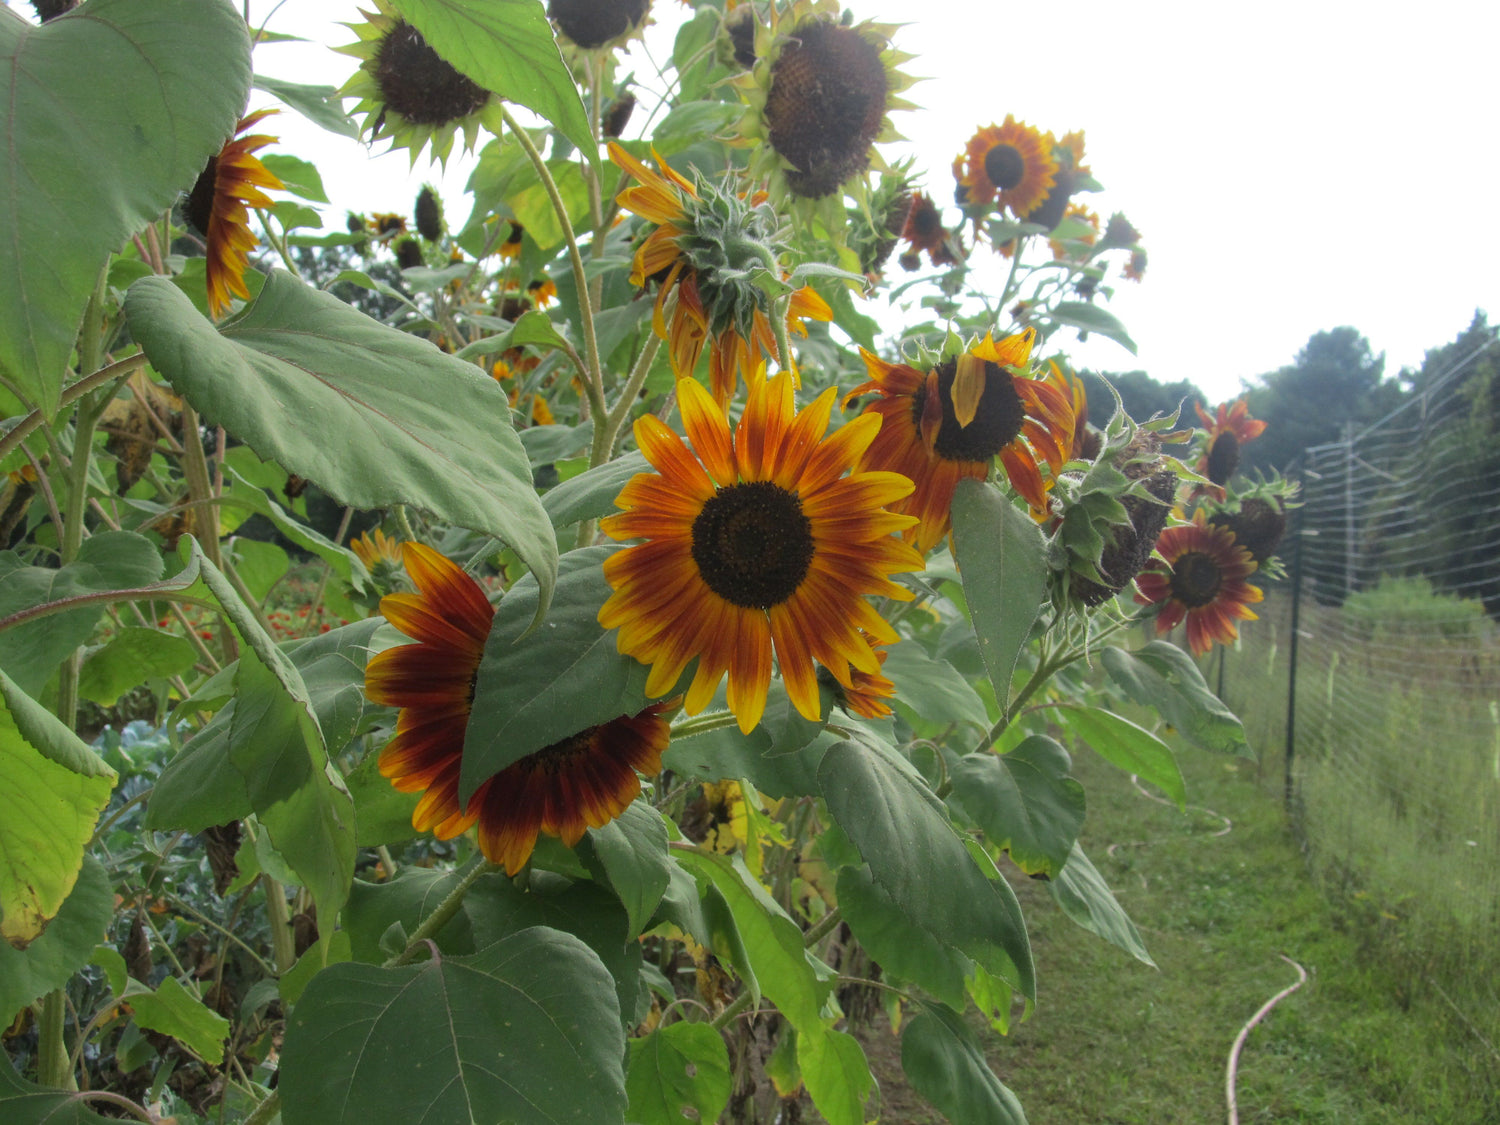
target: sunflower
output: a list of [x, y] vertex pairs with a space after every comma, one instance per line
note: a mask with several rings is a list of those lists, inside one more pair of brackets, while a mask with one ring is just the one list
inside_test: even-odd
[[1087, 392], [1083, 381], [1056, 361], [1049, 361], [1046, 381], [1066, 397], [1071, 405], [1074, 421], [1074, 427], [1065, 460], [1077, 459], [1094, 460], [1100, 451], [1102, 440], [1098, 432], [1089, 430]]
[[1225, 527], [1234, 534], [1236, 542], [1246, 549], [1252, 561], [1263, 568], [1272, 558], [1286, 531], [1287, 521], [1285, 500], [1278, 496], [1254, 496], [1242, 500], [1237, 511], [1220, 511], [1208, 516], [1209, 525]]
[[521, 224], [513, 220], [508, 220], [509, 228], [506, 239], [501, 242], [497, 251], [502, 260], [518, 260], [521, 253], [524, 230]]
[[999, 208], [1007, 208], [1018, 217], [1024, 216], [1043, 201], [1054, 184], [1057, 168], [1051, 136], [1016, 120], [1009, 114], [1003, 125], [983, 127], [968, 142], [965, 152], [954, 161], [953, 169], [957, 185], [955, 193], [956, 201], [963, 206], [987, 206], [994, 200]]
[[909, 250], [902, 255], [901, 262], [905, 268], [916, 268], [906, 263], [925, 250], [933, 266], [955, 265], [961, 258], [954, 248], [950, 232], [944, 227], [940, 210], [927, 194], [919, 192], [913, 194], [899, 236], [907, 242]]
[[[1081, 243], [1084, 247], [1093, 247], [1100, 234], [1100, 216], [1080, 203], [1069, 203], [1064, 212], [1063, 221], [1073, 220], [1086, 228], [1067, 240], [1067, 242]], [[1064, 240], [1053, 238], [1048, 241], [1054, 255], [1054, 260], [1061, 260], [1075, 254], [1074, 248], [1067, 245]]]
[[556, 284], [550, 277], [543, 277], [534, 280], [527, 285], [527, 293], [537, 309], [543, 309], [557, 300], [557, 289]]
[[1122, 272], [1125, 279], [1138, 282], [1143, 280], [1148, 261], [1148, 256], [1146, 250], [1138, 245], [1131, 249], [1129, 261]]
[[1164, 530], [1157, 541], [1158, 555], [1136, 579], [1139, 592], [1135, 600], [1142, 604], [1163, 604], [1156, 620], [1158, 633], [1166, 633], [1186, 618], [1188, 643], [1195, 656], [1207, 652], [1215, 641], [1225, 645], [1237, 639], [1236, 619], [1256, 620], [1248, 605], [1262, 601], [1262, 591], [1245, 580], [1257, 569], [1247, 549], [1236, 542], [1229, 529], [1208, 525], [1201, 509], [1192, 523]]
[[441, 198], [431, 185], [424, 185], [420, 190], [414, 205], [414, 221], [419, 234], [430, 242], [436, 242], [441, 238], [444, 228], [443, 204]]
[[388, 135], [394, 148], [407, 147], [413, 164], [427, 145], [438, 162], [445, 163], [457, 134], [462, 133], [466, 150], [474, 149], [480, 124], [499, 136], [501, 121], [498, 99], [439, 56], [415, 27], [405, 21], [386, 0], [374, 0], [376, 11], [360, 10], [366, 22], [345, 25], [356, 34], [358, 42], [334, 49], [362, 60], [359, 67], [339, 91], [340, 95], [359, 99], [352, 113], [364, 115], [360, 135], [368, 132], [371, 142]]
[[588, 827], [601, 827], [622, 813], [640, 791], [637, 770], [656, 774], [670, 732], [663, 713], [676, 707], [671, 701], [587, 729], [522, 758], [480, 785], [464, 808], [457, 801], [463, 746], [477, 673], [494, 611], [479, 584], [440, 553], [421, 544], [405, 543], [405, 566], [419, 592], [386, 595], [380, 610], [393, 625], [419, 643], [388, 649], [369, 659], [365, 692], [374, 703], [400, 707], [396, 733], [380, 753], [379, 769], [401, 792], [423, 792], [411, 821], [414, 827], [448, 840], [477, 823], [479, 848], [486, 858], [516, 875], [530, 856], [540, 831], [559, 837], [571, 848]]
[[[740, 141], [755, 147], [748, 170], [752, 177], [770, 179], [772, 197], [779, 202], [788, 197], [813, 201], [830, 197], [872, 165], [885, 167], [872, 146], [901, 139], [889, 121], [889, 110], [914, 108], [898, 95], [914, 82], [898, 68], [912, 56], [894, 50], [889, 43], [896, 26], [866, 21], [853, 26], [842, 23], [836, 0], [800, 0], [784, 9], [771, 8], [769, 22], [755, 26], [753, 68], [733, 81], [748, 107], [739, 124]], [[842, 231], [842, 209], [835, 199], [825, 215], [829, 232]]]
[[1026, 367], [1036, 330], [1029, 328], [996, 344], [989, 336], [956, 359], [947, 360], [925, 374], [905, 364], [889, 364], [861, 348], [871, 379], [847, 394], [845, 404], [866, 392], [879, 392], [881, 398], [865, 407], [864, 416], [875, 415], [884, 421], [879, 434], [855, 464], [858, 471], [889, 470], [912, 478], [916, 490], [893, 509], [917, 516], [918, 522], [903, 533], [924, 555], [949, 532], [951, 501], [960, 478], [985, 479], [997, 454], [1010, 482], [1036, 513], [1045, 512], [1050, 481], [1044, 481], [1037, 460], [1045, 460], [1054, 476], [1061, 468], [1071, 448], [1075, 422], [1068, 396], [1048, 382], [1009, 372], [1006, 367]]
[[[892, 708], [887, 701], [894, 696], [896, 689], [894, 683], [879, 670], [872, 673], [856, 669], [851, 676], [852, 684], [848, 688], [835, 684], [835, 691], [841, 705], [847, 712], [868, 719], [878, 719], [892, 714]], [[864, 638], [871, 647], [882, 669], [889, 654], [875, 639], [865, 633]]]
[[1259, 436], [1266, 429], [1266, 421], [1249, 418], [1247, 401], [1242, 397], [1232, 405], [1220, 404], [1214, 417], [1210, 415], [1196, 402], [1195, 409], [1206, 430], [1204, 451], [1196, 470], [1218, 486], [1226, 485], [1239, 466], [1241, 445]]
[[401, 567], [403, 562], [402, 542], [386, 535], [382, 529], [376, 528], [371, 532], [366, 532], [351, 541], [350, 548], [372, 574], [380, 566], [392, 570]]
[[[652, 278], [660, 283], [652, 315], [656, 336], [668, 342], [672, 370], [679, 379], [690, 377], [708, 340], [712, 337], [711, 379], [715, 397], [722, 405], [732, 396], [740, 373], [748, 378], [764, 356], [776, 355], [776, 338], [769, 316], [772, 304], [762, 289], [743, 276], [749, 270], [773, 265], [778, 255], [775, 218], [762, 200], [747, 200], [708, 185], [694, 185], [656, 156], [661, 172], [657, 174], [615, 142], [609, 142], [610, 158], [639, 182], [621, 190], [617, 199], [626, 209], [657, 225], [638, 247], [632, 264], [631, 285], [645, 286]], [[789, 329], [805, 336], [804, 319], [832, 320], [832, 308], [806, 285], [792, 293], [787, 312]]]
[[1061, 141], [1053, 143], [1051, 154], [1057, 169], [1053, 184], [1044, 198], [1028, 211], [1017, 213], [1024, 221], [1042, 226], [1050, 231], [1056, 228], [1066, 215], [1070, 205], [1072, 195], [1090, 182], [1090, 169], [1083, 164], [1084, 148], [1084, 135], [1081, 130], [1066, 134]]
[[799, 413], [795, 411], [791, 375], [785, 371], [773, 379], [755, 378], [736, 431], [709, 393], [693, 380], [678, 383], [679, 407], [690, 446], [651, 414], [635, 422], [636, 442], [657, 472], [636, 474], [615, 501], [624, 511], [600, 522], [612, 538], [646, 540], [608, 557], [603, 571], [614, 591], [598, 613], [604, 628], [618, 628], [617, 650], [651, 666], [645, 693], [656, 696], [670, 690], [694, 656], [699, 661], [684, 703], [689, 715], [702, 711], [728, 673], [727, 701], [744, 733], [756, 727], [764, 711], [774, 652], [790, 699], [805, 718], [821, 717], [814, 661], [822, 664], [846, 691], [854, 686], [853, 673], [879, 674], [880, 663], [861, 631], [879, 643], [893, 643], [898, 635], [865, 599], [871, 594], [909, 601], [911, 593], [888, 579], [890, 573], [923, 569], [921, 556], [893, 536], [915, 520], [883, 509], [909, 494], [912, 482], [892, 472], [845, 472], [860, 458], [880, 426], [875, 416], [857, 418], [825, 438], [836, 391], [831, 388]]
[[611, 45], [639, 29], [644, 21], [651, 0], [549, 0], [547, 14], [564, 37], [577, 47], [587, 50]]
[[277, 138], [261, 134], [244, 135], [248, 129], [277, 110], [267, 109], [254, 112], [239, 120], [235, 132], [217, 155], [212, 157], [189, 193], [184, 209], [185, 218], [206, 238], [206, 265], [208, 302], [211, 315], [218, 317], [229, 310], [232, 294], [248, 300], [249, 292], [243, 279], [249, 252], [256, 246], [256, 238], [249, 228], [248, 208], [269, 209], [274, 202], [258, 188], [285, 189], [279, 178], [270, 173], [253, 153], [274, 142]]

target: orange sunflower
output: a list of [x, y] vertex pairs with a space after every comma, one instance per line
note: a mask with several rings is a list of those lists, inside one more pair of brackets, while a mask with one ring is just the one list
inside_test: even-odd
[[[842, 705], [849, 713], [870, 719], [876, 719], [888, 716], [893, 712], [887, 701], [894, 696], [896, 689], [894, 683], [884, 675], [882, 670], [871, 673], [856, 669], [851, 677], [853, 685], [848, 688], [840, 687], [838, 693]], [[870, 645], [882, 668], [889, 654], [875, 639], [866, 635], [865, 639]]]
[[1023, 216], [1041, 204], [1053, 186], [1057, 165], [1053, 155], [1054, 138], [1008, 116], [1003, 125], [983, 127], [968, 142], [965, 152], [954, 161], [953, 170], [957, 181], [956, 200], [962, 206], [987, 205], [998, 197], [998, 207], [1009, 209], [1017, 217]]
[[191, 190], [184, 208], [185, 218], [205, 237], [208, 305], [212, 316], [218, 317], [230, 309], [232, 294], [248, 300], [250, 295], [243, 278], [249, 254], [258, 241], [249, 228], [248, 208], [270, 209], [275, 203], [258, 188], [284, 190], [284, 184], [252, 154], [278, 139], [265, 134], [244, 135], [247, 130], [277, 110], [265, 109], [250, 114], [240, 120], [234, 134], [217, 155], [212, 157]]
[[1206, 653], [1215, 641], [1226, 645], [1237, 639], [1236, 619], [1255, 620], [1257, 615], [1247, 607], [1262, 600], [1263, 591], [1245, 581], [1257, 568], [1248, 551], [1227, 528], [1207, 524], [1201, 509], [1192, 523], [1166, 529], [1157, 540], [1157, 557], [1136, 578], [1138, 603], [1163, 605], [1156, 619], [1158, 633], [1166, 633], [1186, 618], [1187, 639], [1194, 656]]
[[994, 456], [999, 456], [1011, 483], [1037, 514], [1045, 510], [1050, 482], [1043, 479], [1037, 460], [1044, 460], [1055, 476], [1069, 455], [1076, 423], [1069, 397], [1049, 382], [1011, 373], [1006, 368], [1027, 366], [1036, 330], [1029, 328], [996, 344], [989, 336], [955, 360], [944, 361], [925, 375], [905, 364], [889, 364], [861, 348], [871, 379], [847, 394], [845, 403], [874, 390], [883, 397], [865, 407], [864, 414], [882, 418], [881, 431], [856, 463], [857, 471], [890, 470], [913, 479], [916, 491], [894, 508], [919, 518], [903, 535], [924, 554], [939, 543], [951, 528], [951, 501], [960, 478], [986, 479]]
[[938, 267], [955, 264], [960, 260], [961, 252], [956, 252], [952, 237], [943, 224], [940, 210], [926, 193], [916, 192], [912, 196], [899, 236], [908, 243], [909, 249], [901, 258], [904, 267], [914, 269], [916, 265], [906, 266], [909, 258], [914, 258], [925, 250], [933, 266]]
[[1232, 404], [1219, 404], [1215, 417], [1210, 415], [1196, 402], [1195, 409], [1207, 432], [1204, 453], [1197, 466], [1197, 472], [1219, 486], [1227, 484], [1239, 466], [1241, 445], [1261, 435], [1266, 427], [1266, 421], [1253, 419], [1249, 416], [1247, 401], [1243, 397]]
[[483, 783], [464, 807], [457, 800], [462, 753], [478, 669], [494, 611], [478, 583], [444, 556], [423, 544], [403, 544], [405, 566], [418, 592], [390, 594], [381, 600], [381, 612], [396, 627], [419, 643], [384, 650], [370, 659], [366, 672], [365, 694], [374, 702], [400, 708], [395, 735], [380, 752], [379, 769], [401, 792], [423, 792], [411, 821], [414, 827], [448, 840], [478, 823], [478, 844], [485, 857], [515, 875], [530, 857], [540, 831], [559, 837], [571, 848], [588, 827], [600, 828], [622, 813], [640, 791], [637, 770], [656, 774], [670, 734], [664, 713], [676, 708], [675, 701], [657, 704], [633, 716], [621, 716], [525, 756]]
[[[1100, 215], [1081, 204], [1070, 202], [1064, 211], [1063, 220], [1075, 220], [1089, 229], [1073, 237], [1070, 241], [1080, 243], [1084, 246], [1091, 247], [1097, 242], [1100, 230]], [[1054, 238], [1049, 240], [1049, 245], [1054, 255], [1054, 260], [1061, 260], [1069, 256], [1072, 249], [1061, 240]]]
[[[741, 374], [748, 380], [763, 359], [777, 354], [775, 332], [765, 308], [768, 302], [761, 290], [742, 278], [727, 279], [712, 263], [734, 268], [763, 265], [760, 257], [738, 263], [724, 253], [732, 241], [738, 249], [757, 241], [763, 224], [758, 203], [749, 205], [718, 192], [703, 199], [695, 186], [655, 155], [661, 173], [653, 172], [614, 141], [609, 144], [611, 159], [639, 182], [621, 190], [617, 199], [626, 209], [657, 225], [635, 252], [630, 283], [644, 287], [651, 278], [660, 282], [652, 316], [655, 335], [668, 342], [672, 370], [678, 379], [690, 377], [709, 338], [714, 339], [710, 375], [714, 396], [722, 405], [732, 396]], [[806, 336], [805, 319], [832, 320], [832, 308], [810, 287], [804, 286], [792, 293], [786, 320], [790, 330]], [[698, 219], [712, 214], [719, 234], [706, 234]], [[737, 226], [748, 238], [729, 239]], [[675, 294], [668, 325], [668, 300]]]
[[888, 579], [890, 573], [923, 569], [922, 557], [892, 534], [912, 525], [914, 518], [884, 510], [911, 492], [911, 481], [893, 472], [846, 472], [860, 458], [880, 427], [877, 416], [860, 416], [825, 438], [835, 394], [831, 388], [797, 413], [789, 371], [772, 379], [754, 378], [740, 423], [733, 432], [724, 412], [705, 389], [690, 379], [678, 383], [679, 405], [690, 448], [658, 419], [646, 414], [634, 424], [637, 443], [657, 472], [636, 474], [615, 501], [625, 511], [601, 521], [602, 530], [616, 539], [646, 540], [608, 557], [603, 570], [614, 591], [598, 613], [604, 628], [618, 628], [617, 650], [652, 666], [645, 693], [656, 696], [672, 688], [694, 656], [699, 662], [684, 704], [689, 715], [704, 709], [727, 672], [727, 701], [744, 733], [757, 726], [765, 706], [774, 652], [790, 698], [801, 714], [813, 720], [821, 715], [814, 661], [826, 667], [843, 689], [854, 687], [854, 673], [878, 674], [881, 665], [864, 633], [879, 643], [893, 643], [898, 636], [865, 598], [871, 594], [909, 601], [911, 593]]

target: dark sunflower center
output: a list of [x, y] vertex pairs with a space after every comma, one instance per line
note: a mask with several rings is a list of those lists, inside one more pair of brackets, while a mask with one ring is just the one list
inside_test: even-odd
[[580, 47], [587, 49], [599, 47], [623, 34], [644, 17], [650, 0], [550, 0], [547, 13], [567, 38]]
[[1173, 598], [1191, 609], [1211, 604], [1219, 593], [1223, 580], [1223, 573], [1217, 561], [1207, 554], [1196, 551], [1188, 551], [1174, 563], [1170, 586]]
[[1038, 224], [1050, 231], [1060, 223], [1065, 213], [1075, 187], [1075, 177], [1071, 171], [1058, 170], [1054, 185], [1045, 200], [1025, 216], [1025, 221]]
[[910, 217], [912, 229], [919, 237], [929, 238], [941, 232], [942, 227], [940, 214], [935, 207], [919, 205], [913, 208]]
[[786, 175], [793, 192], [815, 199], [830, 194], [849, 177], [866, 169], [870, 147], [880, 133], [889, 88], [879, 49], [850, 27], [815, 20], [798, 30], [797, 36], [785, 45], [773, 68], [764, 114], [773, 148], [794, 166]]
[[[1025, 421], [1025, 405], [1015, 389], [1013, 378], [996, 364], [985, 362], [985, 386], [970, 426], [960, 428], [953, 404], [952, 391], [957, 366], [956, 361], [948, 360], [937, 368], [939, 397], [943, 414], [934, 449], [938, 456], [951, 461], [988, 461], [1020, 435]], [[913, 424], [920, 429], [924, 399], [919, 394], [913, 404]]]
[[385, 106], [413, 124], [429, 126], [441, 126], [465, 117], [481, 108], [489, 97], [485, 90], [459, 72], [437, 54], [414, 27], [402, 20], [385, 36], [376, 55], [374, 75]]
[[1008, 144], [997, 144], [987, 151], [984, 158], [984, 167], [987, 178], [1000, 190], [1010, 190], [1019, 185], [1024, 177], [1026, 167], [1024, 157], [1018, 149]]
[[1208, 452], [1206, 476], [1217, 485], [1226, 485], [1238, 467], [1240, 456], [1238, 437], [1231, 431], [1224, 431], [1215, 438]]
[[745, 608], [768, 609], [785, 601], [800, 587], [815, 554], [811, 526], [797, 495], [767, 481], [737, 484], [721, 489], [706, 503], [692, 526], [692, 556], [706, 584], [716, 594], [732, 604]]
[[191, 190], [183, 209], [184, 217], [200, 234], [207, 235], [216, 192], [216, 172], [218, 156], [214, 155], [210, 157], [205, 168]]
[[553, 774], [565, 771], [577, 757], [590, 753], [593, 748], [593, 738], [600, 726], [593, 726], [560, 741], [547, 746], [522, 759], [532, 767]]

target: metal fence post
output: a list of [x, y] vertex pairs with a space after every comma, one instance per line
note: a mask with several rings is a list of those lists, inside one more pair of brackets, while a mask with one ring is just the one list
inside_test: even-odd
[[1284, 761], [1285, 768], [1284, 789], [1284, 801], [1287, 813], [1291, 814], [1294, 791], [1293, 767], [1295, 751], [1295, 727], [1297, 675], [1300, 640], [1300, 605], [1302, 589], [1304, 541], [1304, 507], [1298, 507], [1294, 510], [1295, 530], [1293, 536], [1294, 551], [1291, 574], [1292, 590], [1292, 601], [1290, 631], [1289, 680], [1287, 699], [1286, 730]]

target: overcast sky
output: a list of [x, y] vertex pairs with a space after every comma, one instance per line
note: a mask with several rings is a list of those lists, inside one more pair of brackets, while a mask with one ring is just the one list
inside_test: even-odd
[[[930, 78], [907, 95], [925, 110], [896, 115], [935, 199], [951, 200], [950, 163], [975, 129], [1010, 114], [1054, 133], [1086, 129], [1088, 162], [1107, 191], [1086, 201], [1103, 215], [1123, 209], [1142, 233], [1151, 258], [1144, 284], [1124, 283], [1112, 305], [1140, 346], [1137, 358], [1105, 339], [1070, 349], [1078, 363], [1106, 370], [1145, 369], [1160, 380], [1191, 379], [1215, 399], [1231, 396], [1245, 379], [1286, 364], [1314, 331], [1350, 323], [1387, 355], [1387, 371], [1419, 363], [1424, 350], [1454, 338], [1479, 306], [1500, 319], [1500, 227], [1491, 211], [1500, 163], [1493, 125], [1500, 4], [1436, 1], [1417, 6], [1309, 0], [1250, 4], [1074, 2], [1064, 5], [1001, 5], [972, 0], [847, 0], [857, 16], [904, 22], [896, 44], [917, 56], [905, 69]], [[409, 211], [418, 186], [438, 171], [421, 165], [409, 174], [406, 152], [377, 156], [285, 114], [274, 124], [287, 151], [318, 163], [334, 201], [329, 226], [341, 228], [343, 209]], [[257, 50], [257, 69], [276, 78], [340, 84], [356, 61], [318, 47], [270, 45]], [[357, 0], [290, 0], [272, 16], [271, 28], [338, 45], [354, 38], [334, 21], [357, 21]], [[669, 57], [672, 34], [690, 11], [672, 0], [657, 0], [649, 42], [658, 59]], [[450, 160], [446, 196], [457, 203], [467, 167]], [[251, 16], [263, 19], [272, 2], [251, 0]]]

